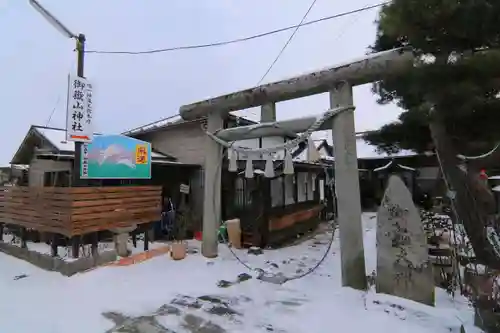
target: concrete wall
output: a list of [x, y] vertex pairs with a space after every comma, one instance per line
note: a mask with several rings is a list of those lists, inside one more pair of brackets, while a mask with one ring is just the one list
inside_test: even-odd
[[2, 183], [9, 181], [10, 177], [10, 173], [6, 171], [2, 170], [0, 170], [0, 184], [4, 184]]
[[72, 165], [71, 161], [64, 161], [52, 160], [38, 159], [35, 157], [32, 161], [30, 165], [29, 172], [29, 186], [44, 186], [44, 172], [71, 171]]
[[[138, 139], [144, 140], [150, 142], [154, 150], [173, 156], [180, 162], [194, 164], [198, 164], [203, 166], [205, 158], [205, 150], [204, 152], [205, 140], [210, 140], [201, 128], [202, 122], [192, 122], [177, 126], [173, 126], [156, 132], [138, 137]], [[193, 176], [190, 180], [190, 194], [191, 206], [196, 220], [201, 220], [203, 208], [203, 184], [204, 172], [201, 168]]]
[[[205, 140], [211, 140], [202, 128], [204, 121], [194, 121], [170, 126], [152, 133], [146, 133], [142, 135], [137, 135], [137, 139], [151, 142], [152, 148], [160, 152], [173, 156], [180, 162], [185, 163], [201, 165], [203, 169], [205, 160]], [[203, 187], [205, 174], [204, 170], [200, 169], [190, 178], [190, 194], [191, 206], [197, 220], [201, 220], [203, 212]], [[227, 121], [228, 128], [236, 125], [236, 121], [231, 119]]]
[[174, 126], [150, 134], [146, 134], [142, 137], [140, 139], [151, 142], [152, 148], [162, 153], [171, 155], [178, 159], [179, 162], [203, 165], [205, 156], [204, 149], [204, 142], [209, 139], [201, 128], [201, 122], [192, 122], [178, 126]]
[[0, 241], [0, 252], [5, 253], [26, 261], [45, 270], [58, 272], [66, 276], [71, 276], [114, 261], [117, 259], [117, 254], [115, 250], [110, 250], [100, 253], [96, 256], [83, 257], [72, 261], [65, 261], [62, 259], [57, 257], [53, 257], [7, 243]]

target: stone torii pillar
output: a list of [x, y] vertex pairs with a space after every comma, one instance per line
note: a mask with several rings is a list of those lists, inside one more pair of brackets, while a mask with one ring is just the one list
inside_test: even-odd
[[[336, 116], [332, 122], [332, 134], [335, 162], [335, 188], [337, 200], [338, 219], [341, 250], [342, 284], [361, 290], [366, 289], [366, 278], [364, 254], [362, 222], [361, 217], [362, 212], [361, 207], [357, 153], [354, 115], [354, 111], [346, 111]], [[330, 107], [334, 108], [346, 105], [353, 105], [353, 94], [352, 87], [347, 81], [336, 85], [335, 89], [330, 92]]]
[[[202, 254], [208, 258], [213, 258], [217, 256], [218, 250], [218, 230], [220, 225], [221, 219], [221, 169], [223, 154], [222, 147], [207, 136], [205, 139], [205, 147], [204, 180], [203, 222], [202, 233]], [[214, 112], [210, 112], [207, 116], [207, 131], [214, 132], [223, 128], [223, 120], [220, 113]]]
[[[371, 55], [355, 61], [289, 79], [267, 84], [226, 95], [182, 106], [179, 113], [184, 120], [194, 120], [207, 116], [208, 130], [213, 133], [218, 130], [216, 137], [226, 141], [232, 141], [273, 136], [283, 136], [290, 132], [301, 133], [306, 132], [315, 121], [316, 116], [284, 121], [274, 121], [275, 103], [322, 93], [330, 92], [331, 106], [352, 106], [352, 87], [380, 80], [390, 74], [404, 71], [413, 65], [413, 56], [411, 50], [400, 48]], [[344, 111], [343, 114], [337, 115], [332, 123], [323, 124], [318, 130], [332, 130], [335, 149], [337, 193], [339, 204], [339, 218], [342, 268], [342, 285], [364, 290], [366, 283], [366, 278], [362, 237], [360, 196], [354, 128], [354, 119], [352, 111]], [[217, 254], [217, 230], [220, 220], [220, 202], [221, 146], [207, 136], [205, 162], [203, 233], [203, 256], [214, 258]], [[256, 129], [255, 125], [226, 129], [222, 129], [222, 118], [232, 111], [241, 110], [262, 105], [263, 119], [269, 124], [279, 125], [274, 127], [266, 126]]]

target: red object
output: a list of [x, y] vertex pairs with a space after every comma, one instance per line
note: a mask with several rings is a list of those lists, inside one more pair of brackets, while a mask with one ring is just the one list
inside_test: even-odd
[[480, 178], [484, 180], [487, 180], [488, 178], [488, 176], [485, 169], [481, 169], [480, 172]]
[[194, 233], [194, 238], [199, 241], [203, 240], [202, 239], [202, 232], [200, 231], [198, 231]]

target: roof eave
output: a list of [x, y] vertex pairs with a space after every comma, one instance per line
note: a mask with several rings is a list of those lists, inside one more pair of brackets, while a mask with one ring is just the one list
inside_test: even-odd
[[[46, 141], [49, 145], [51, 150], [55, 152], [59, 152], [58, 151], [57, 147], [44, 136], [41, 132], [37, 130], [37, 126], [33, 125], [31, 125], [23, 140], [12, 158], [10, 162], [10, 164], [27, 164], [23, 161], [22, 157], [19, 156], [22, 152], [31, 136], [35, 135], [35, 136], [39, 137], [42, 141]], [[33, 152], [35, 149], [34, 148], [33, 146]]]

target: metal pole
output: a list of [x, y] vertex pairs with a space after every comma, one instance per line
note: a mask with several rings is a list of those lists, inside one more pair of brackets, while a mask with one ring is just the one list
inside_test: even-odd
[[[83, 186], [85, 183], [83, 179], [81, 179], [81, 162], [82, 142], [75, 142], [75, 148], [73, 168], [73, 177], [72, 186]], [[86, 39], [84, 34], [79, 34], [76, 40], [77, 62], [77, 76], [84, 78], [84, 61], [85, 43]]]

